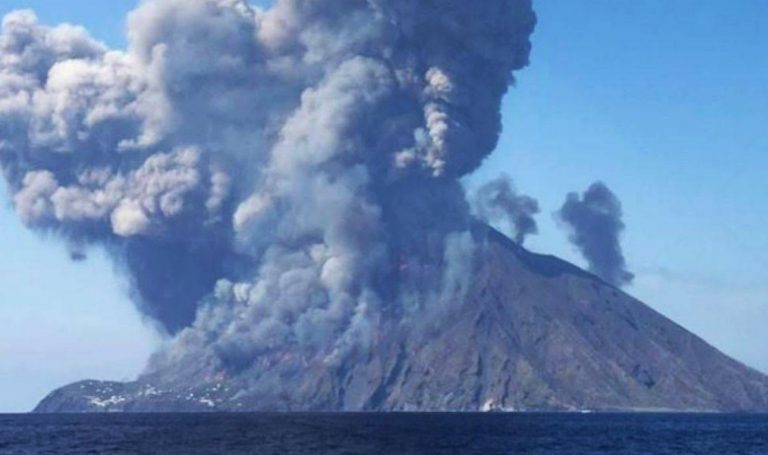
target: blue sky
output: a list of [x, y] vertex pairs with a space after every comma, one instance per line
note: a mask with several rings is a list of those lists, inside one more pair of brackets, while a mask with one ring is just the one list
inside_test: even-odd
[[[470, 187], [503, 171], [513, 175], [520, 190], [541, 199], [541, 235], [531, 239], [529, 247], [583, 264], [550, 214], [560, 206], [567, 192], [586, 188], [593, 180], [602, 179], [622, 198], [628, 227], [624, 239], [627, 259], [638, 280], [628, 291], [738, 359], [768, 372], [768, 255], [768, 134], [768, 1], [752, 0], [735, 2], [594, 0], [589, 3], [542, 0], [534, 1], [539, 15], [531, 66], [519, 75], [518, 85], [505, 100], [505, 131], [496, 154], [467, 183]], [[0, 364], [0, 411], [26, 411], [51, 388], [81, 378], [127, 379], [137, 374], [154, 346], [161, 340], [141, 321], [125, 295], [125, 285], [104, 256], [95, 253], [86, 263], [70, 263], [64, 246], [26, 231], [12, 214], [4, 188], [0, 210]], [[33, 8], [46, 23], [70, 22], [84, 25], [95, 36], [114, 47], [124, 47], [123, 19], [136, 2], [129, 0], [92, 1], [0, 0], [0, 16], [16, 8]]]

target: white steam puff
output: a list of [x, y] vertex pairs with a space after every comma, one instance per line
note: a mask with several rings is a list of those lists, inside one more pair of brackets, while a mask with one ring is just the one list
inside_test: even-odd
[[146, 0], [128, 17], [129, 50], [112, 52], [77, 26], [42, 26], [31, 11], [14, 12], [4, 17], [0, 39], [0, 163], [19, 216], [29, 227], [56, 233], [83, 258], [87, 246], [104, 246], [132, 280], [137, 305], [176, 338], [154, 361], [160, 366], [190, 359], [224, 368], [244, 368], [264, 355], [291, 352], [332, 364], [366, 348], [381, 318], [393, 315], [407, 321], [427, 313], [431, 300], [449, 300], [467, 287], [460, 271], [471, 254], [468, 205], [458, 179], [475, 169], [495, 147], [500, 130], [500, 103], [516, 71], [527, 64], [535, 18], [529, 0], [424, 0], [279, 0], [268, 10], [257, 9], [240, 0]]

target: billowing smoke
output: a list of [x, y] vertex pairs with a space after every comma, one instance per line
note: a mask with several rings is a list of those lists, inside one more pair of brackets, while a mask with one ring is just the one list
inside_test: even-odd
[[218, 368], [243, 368], [261, 358], [288, 353], [333, 364], [366, 347], [379, 320], [389, 314], [410, 320], [427, 311], [435, 295], [447, 300], [464, 286], [453, 281], [461, 261], [467, 262], [469, 210], [459, 179], [475, 169], [496, 146], [501, 124], [500, 103], [516, 71], [527, 64], [535, 18], [529, 0], [438, 1], [388, 0], [278, 0], [269, 10], [259, 10], [242, 0], [146, 0], [128, 19], [128, 51], [109, 50], [81, 28], [65, 25], [52, 28], [40, 24], [32, 11], [14, 12], [4, 17], [0, 39], [0, 165], [12, 193], [16, 212], [29, 227], [55, 234], [81, 251], [94, 246], [105, 248], [131, 279], [138, 308], [176, 338], [155, 360], [156, 365], [183, 363], [186, 358]]
[[623, 214], [621, 202], [613, 192], [602, 182], [595, 182], [581, 196], [577, 193], [568, 194], [566, 201], [557, 214], [560, 220], [565, 223], [570, 230], [570, 240], [580, 251], [589, 264], [590, 271], [609, 283], [619, 286], [624, 286], [630, 284], [634, 277], [627, 269], [620, 241], [620, 236], [625, 227], [622, 218]]
[[488, 223], [497, 223], [504, 220], [512, 232], [516, 242], [520, 244], [524, 243], [528, 235], [538, 234], [538, 227], [535, 217], [540, 211], [538, 201], [530, 196], [518, 194], [515, 189], [511, 178], [504, 174], [497, 178], [482, 185], [474, 195], [474, 206], [477, 216], [482, 220]]

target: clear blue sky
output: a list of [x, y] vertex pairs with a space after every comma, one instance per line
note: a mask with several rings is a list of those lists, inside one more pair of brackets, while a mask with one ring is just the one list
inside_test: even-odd
[[[551, 217], [568, 191], [581, 190], [597, 178], [606, 181], [623, 200], [628, 228], [624, 242], [629, 265], [638, 276], [630, 292], [743, 362], [768, 371], [768, 220], [768, 1], [742, 0], [738, 2], [591, 0], [587, 9], [583, 2], [538, 0], [539, 25], [535, 36], [531, 67], [519, 75], [519, 84], [505, 103], [505, 132], [496, 155], [468, 182], [469, 187], [504, 170], [514, 176], [520, 189], [539, 198], [544, 211], [540, 217], [541, 235], [532, 239], [529, 247], [582, 263]], [[53, 387], [81, 378], [126, 379], [138, 373], [157, 339], [131, 308], [122, 283], [107, 260], [97, 254], [85, 263], [70, 263], [64, 248], [51, 239], [41, 239], [22, 228], [11, 211], [3, 188], [0, 215], [0, 401], [0, 411], [25, 411]], [[124, 47], [123, 16], [136, 3], [131, 0], [0, 0], [0, 16], [16, 8], [33, 8], [46, 23], [70, 22], [85, 25], [93, 35], [114, 47]]]

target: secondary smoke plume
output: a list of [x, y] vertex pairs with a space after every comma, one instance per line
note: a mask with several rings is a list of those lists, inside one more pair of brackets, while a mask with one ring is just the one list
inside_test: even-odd
[[502, 175], [497, 178], [486, 183], [477, 190], [474, 199], [474, 207], [478, 217], [485, 222], [494, 223], [505, 220], [512, 231], [517, 243], [523, 244], [527, 236], [538, 233], [538, 228], [535, 217], [540, 211], [538, 201], [529, 196], [518, 194], [514, 188], [512, 180], [508, 175]]
[[128, 17], [128, 51], [110, 50], [76, 26], [44, 27], [29, 10], [6, 15], [0, 38], [0, 163], [18, 214], [29, 227], [53, 233], [72, 245], [104, 247], [131, 278], [138, 307], [176, 338], [155, 360], [156, 365], [189, 363], [217, 369], [241, 368], [270, 356], [293, 354], [291, 366], [317, 358], [330, 365], [364, 349], [383, 313], [413, 320], [426, 313], [436, 294], [447, 300], [463, 285], [449, 282], [467, 255], [457, 258], [456, 251], [465, 251], [470, 214], [459, 178], [474, 170], [496, 146], [500, 128], [500, 103], [516, 71], [527, 64], [535, 18], [529, 0], [439, 1], [387, 0], [278, 0], [269, 10], [259, 10], [242, 0], [146, 0]]
[[620, 242], [620, 236], [625, 227], [622, 220], [623, 216], [621, 202], [611, 190], [603, 182], [595, 182], [581, 196], [577, 193], [568, 194], [566, 201], [558, 213], [558, 217], [570, 228], [570, 240], [580, 251], [589, 264], [589, 269], [604, 280], [617, 286], [624, 286], [630, 284], [635, 276], [627, 270], [625, 260]]

